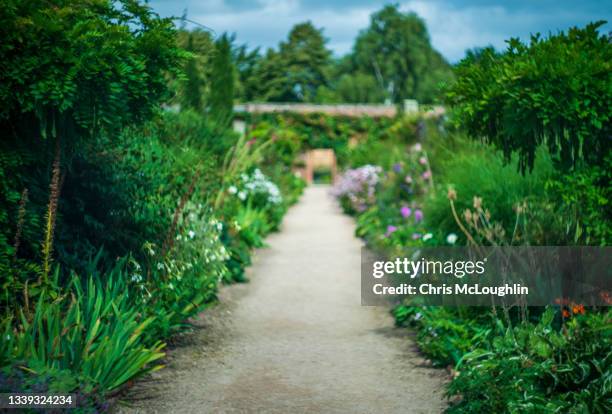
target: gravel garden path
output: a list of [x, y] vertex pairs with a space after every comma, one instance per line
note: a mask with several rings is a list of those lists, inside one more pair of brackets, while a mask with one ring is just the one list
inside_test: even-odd
[[445, 406], [442, 394], [446, 371], [430, 368], [418, 354], [407, 330], [393, 328], [393, 321], [386, 308], [360, 306], [360, 240], [354, 237], [354, 221], [342, 213], [328, 194], [329, 186], [308, 187], [299, 204], [291, 209], [285, 218], [282, 231], [267, 238], [269, 247], [259, 250], [249, 274], [251, 282], [222, 288], [220, 304], [204, 312], [194, 321], [195, 331], [178, 336], [169, 353], [166, 368], [137, 383], [126, 395], [116, 411], [123, 413], [440, 413]]

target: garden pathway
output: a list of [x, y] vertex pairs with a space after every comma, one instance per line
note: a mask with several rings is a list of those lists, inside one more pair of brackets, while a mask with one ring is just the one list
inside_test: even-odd
[[123, 401], [131, 407], [119, 406], [118, 412], [126, 413], [439, 413], [445, 405], [442, 398], [445, 371], [429, 368], [417, 353], [407, 330], [394, 328], [387, 308], [360, 307], [360, 241], [353, 236], [354, 221], [342, 213], [328, 194], [329, 186], [309, 186], [299, 203], [290, 210], [284, 221], [282, 232], [272, 235], [267, 239], [269, 247], [259, 250], [249, 274], [251, 282], [222, 288], [220, 304], [203, 312], [195, 323], [196, 331], [179, 336], [168, 358], [168, 367], [137, 383]]

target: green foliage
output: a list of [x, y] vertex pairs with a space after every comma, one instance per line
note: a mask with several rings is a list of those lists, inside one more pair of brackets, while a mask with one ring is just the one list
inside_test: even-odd
[[[175, 45], [175, 33], [171, 20], [161, 19], [148, 8], [135, 2], [83, 1], [72, 2], [58, 1], [50, 3], [8, 1], [0, 12], [3, 42], [0, 48], [0, 102], [0, 126], [5, 132], [0, 149], [0, 222], [4, 223], [0, 232], [0, 278], [7, 308], [26, 300], [23, 291], [29, 283], [30, 290], [49, 274], [51, 261], [55, 259], [78, 270], [107, 241], [119, 250], [126, 246], [115, 235], [108, 237], [103, 226], [115, 227], [126, 223], [124, 212], [126, 197], [122, 195], [115, 175], [110, 167], [114, 161], [104, 147], [104, 139], [112, 139], [123, 125], [142, 122], [151, 116], [167, 93], [166, 75], [177, 71], [184, 54]], [[21, 193], [29, 196], [21, 202]]]
[[517, 39], [509, 39], [506, 53], [498, 54], [491, 49], [485, 49], [464, 59], [456, 70], [457, 79], [448, 92], [449, 102], [456, 106], [457, 119], [473, 137], [486, 137], [503, 151], [508, 161], [514, 152], [518, 153], [521, 172], [533, 168], [537, 149], [540, 145], [546, 145], [562, 170], [581, 165], [601, 165], [611, 149], [610, 142], [611, 109], [609, 96], [612, 83], [610, 64], [612, 60], [612, 46], [607, 35], [598, 33], [603, 21], [543, 38], [538, 35], [532, 36], [529, 44], [523, 44]]
[[[543, 197], [542, 189], [554, 175], [554, 169], [551, 161], [545, 150], [542, 150], [532, 172], [526, 176], [518, 175], [515, 164], [506, 164], [501, 154], [481, 144], [468, 142], [460, 136], [452, 143], [445, 142], [433, 149], [435, 155], [436, 179], [440, 184], [423, 203], [426, 224], [442, 238], [451, 233], [462, 234], [452, 215], [447, 194], [449, 186], [457, 192], [456, 208], [459, 214], [472, 207], [474, 198], [479, 196], [494, 219], [501, 224], [507, 234], [512, 234], [516, 223], [516, 206], [526, 200], [530, 204], [539, 204]], [[551, 227], [546, 227], [547, 234], [541, 234], [539, 240], [534, 237], [530, 239], [531, 243], [544, 243], [559, 239], [558, 231], [553, 233]], [[533, 232], [537, 231], [534, 224]]]
[[310, 102], [314, 101], [318, 88], [327, 84], [331, 53], [325, 46], [326, 41], [321, 30], [316, 28], [309, 21], [295, 25], [290, 32], [287, 41], [280, 42], [278, 51], [269, 49], [257, 68], [256, 76], [259, 80], [256, 97], [268, 101], [295, 102], [305, 101]]
[[37, 378], [47, 378], [50, 392], [68, 392], [78, 390], [87, 394], [95, 390], [105, 393], [138, 376], [159, 368], [154, 362], [163, 356], [161, 342], [155, 342], [147, 346], [145, 331], [154, 318], [142, 318], [138, 308], [133, 307], [123, 282], [125, 278], [118, 265], [103, 281], [89, 277], [83, 283], [75, 273], [71, 277], [71, 282], [66, 292], [52, 301], [46, 293], [41, 294], [32, 315], [22, 314], [20, 330], [7, 334], [8, 345], [2, 349], [4, 362], [10, 361], [16, 366]]
[[526, 323], [512, 328], [507, 328], [484, 347], [478, 345], [461, 359], [457, 366], [459, 374], [449, 387], [449, 395], [462, 395], [460, 402], [449, 409], [450, 413], [496, 412], [523, 413], [559, 412], [578, 413], [586, 412], [601, 413], [609, 412], [612, 408], [610, 400], [612, 373], [612, 355], [610, 351], [612, 343], [610, 312], [577, 317], [570, 320], [561, 332], [551, 326], [554, 315], [553, 309], [548, 309], [537, 324]]
[[[273, 138], [279, 149], [283, 151], [283, 162], [292, 163], [301, 150], [317, 148], [333, 148], [341, 166], [348, 165], [352, 160], [356, 152], [364, 151], [364, 160], [377, 154], [370, 151], [381, 139], [396, 143], [395, 135], [390, 132], [395, 123], [394, 119], [383, 117], [379, 118], [334, 116], [318, 113], [307, 114], [288, 113], [284, 114], [270, 114], [252, 115], [249, 119], [249, 123], [253, 126], [252, 135], [256, 137], [263, 136]], [[271, 160], [280, 160], [279, 154], [275, 153]], [[369, 144], [361, 146], [365, 141]], [[368, 147], [371, 143], [373, 147]]]
[[431, 102], [439, 95], [437, 83], [452, 79], [450, 68], [442, 56], [431, 47], [428, 33], [424, 21], [414, 13], [407, 14], [400, 12], [397, 5], [388, 5], [372, 15], [369, 28], [360, 32], [355, 43], [353, 59], [356, 70], [362, 73], [369, 74], [377, 79], [380, 89], [386, 92], [386, 97], [397, 103], [402, 103], [404, 99], [415, 99], [425, 102]]
[[254, 101], [259, 87], [258, 82], [259, 82], [257, 69], [261, 59], [259, 47], [249, 51], [247, 45], [242, 45], [238, 46], [234, 45], [232, 49], [232, 59], [236, 72], [236, 96], [238, 100], [245, 102]]
[[370, 74], [362, 73], [356, 73], [354, 74], [342, 74], [331, 89], [320, 89], [317, 94], [317, 100], [323, 103], [380, 103], [385, 101], [385, 93], [374, 76]]
[[287, 41], [280, 42], [278, 49], [269, 49], [261, 56], [258, 49], [248, 52], [244, 45], [235, 49], [234, 60], [238, 70], [240, 100], [247, 101], [341, 103], [382, 103], [387, 100], [401, 104], [404, 99], [415, 99], [427, 103], [439, 101], [441, 85], [452, 80], [453, 75], [449, 65], [440, 54], [432, 48], [424, 21], [413, 13], [406, 14], [399, 11], [398, 6], [387, 5], [371, 16], [370, 27], [361, 31], [355, 42], [352, 52], [339, 59], [332, 59], [331, 53], [326, 47], [326, 40], [321, 30], [316, 28], [309, 22], [297, 24], [291, 29]]
[[[203, 72], [198, 66], [197, 56], [194, 54], [187, 61], [184, 74], [185, 78], [180, 103], [182, 109], [202, 110], [203, 106], [203, 102], [204, 86], [205, 86]], [[189, 53], [194, 51], [194, 43], [193, 34], [189, 33], [186, 49]]]
[[34, 114], [38, 125], [38, 136], [57, 135], [62, 122], [70, 122], [79, 127], [91, 129], [88, 134], [92, 135], [101, 128], [115, 129], [127, 123], [141, 120], [149, 116], [166, 92], [165, 71], [175, 71], [183, 53], [175, 46], [175, 33], [171, 20], [159, 18], [146, 6], [133, 1], [71, 1], [59, 0], [49, 3], [15, 1], [10, 0], [3, 5], [0, 17], [0, 30], [3, 41], [0, 50], [0, 119], [19, 118]]
[[402, 306], [393, 309], [393, 313], [396, 319], [396, 324], [403, 326], [411, 326], [417, 330], [417, 343], [426, 356], [431, 359], [434, 365], [444, 367], [457, 364], [467, 352], [471, 351], [485, 341], [489, 339], [492, 332], [491, 326], [494, 321], [490, 314], [481, 312], [475, 309], [466, 308], [424, 307]]
[[[537, 217], [548, 214], [554, 219], [552, 226], [560, 230], [559, 233], [569, 241], [576, 244], [599, 245], [606, 246], [612, 239], [612, 210], [609, 205], [612, 198], [612, 156], [610, 152], [602, 165], [576, 171], [566, 175], [562, 175], [548, 181], [545, 188], [551, 195], [551, 202], [539, 204], [537, 211]], [[550, 214], [552, 209], [555, 214]], [[555, 203], [556, 199], [561, 202]]]
[[234, 83], [235, 76], [231, 53], [231, 41], [227, 34], [223, 34], [215, 43], [215, 53], [212, 60], [211, 79], [209, 99], [208, 106], [210, 115], [222, 126], [227, 126], [231, 120], [233, 113]]

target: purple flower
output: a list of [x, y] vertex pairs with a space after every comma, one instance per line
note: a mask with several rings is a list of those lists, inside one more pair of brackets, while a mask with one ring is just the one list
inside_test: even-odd
[[412, 214], [412, 210], [408, 207], [406, 206], [402, 206], [400, 210], [400, 212], [403, 218], [407, 218]]
[[397, 163], [393, 165], [393, 168], [392, 166], [394, 172], [399, 173], [400, 173], [402, 169], [402, 165], [399, 163]]
[[391, 236], [390, 235], [396, 231], [397, 231], [397, 227], [392, 225], [388, 225], [390, 226], [387, 226], [387, 231], [385, 235], [387, 237]]
[[422, 221], [424, 216], [422, 210], [418, 209], [416, 211], [415, 209], [414, 218], [416, 223], [418, 223]]
[[413, 233], [412, 235], [412, 239], [415, 240], [419, 239], [420, 237], [421, 239], [421, 234], [419, 233]]

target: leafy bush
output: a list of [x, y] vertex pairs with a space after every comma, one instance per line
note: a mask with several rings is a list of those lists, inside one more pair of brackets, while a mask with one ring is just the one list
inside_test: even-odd
[[485, 49], [477, 56], [471, 56], [461, 62], [456, 71], [457, 77], [449, 92], [449, 101], [456, 106], [457, 119], [473, 137], [485, 137], [502, 150], [508, 161], [516, 151], [521, 171], [532, 170], [538, 146], [545, 145], [563, 170], [582, 164], [600, 165], [612, 148], [609, 137], [612, 132], [610, 120], [612, 110], [610, 104], [612, 48], [608, 35], [597, 31], [605, 22], [597, 22], [544, 38], [534, 34], [527, 46], [515, 38], [508, 41], [508, 49], [500, 55], [491, 49]]
[[612, 210], [609, 205], [612, 198], [612, 152], [606, 158], [603, 166], [596, 166], [556, 177], [548, 181], [545, 186], [546, 190], [550, 193], [550, 203], [542, 203], [537, 206], [536, 219], [544, 220], [545, 214], [554, 220], [550, 226], [559, 230], [557, 240], [567, 239], [568, 243], [606, 246], [612, 239]]
[[176, 72], [184, 54], [175, 44], [175, 30], [171, 19], [161, 19], [147, 6], [128, 0], [99, 2], [58, 0], [49, 3], [29, 2], [10, 0], [4, 4], [0, 17], [3, 42], [0, 48], [0, 99], [1, 105], [0, 120], [9, 118], [34, 121], [42, 137], [62, 135], [70, 132], [69, 121], [81, 128], [94, 128], [87, 136], [93, 138], [99, 129], [116, 129], [124, 125], [148, 118], [167, 92], [166, 71]]
[[612, 409], [610, 398], [612, 375], [612, 337], [610, 333], [610, 312], [581, 316], [571, 319], [560, 332], [552, 327], [554, 312], [550, 308], [537, 324], [526, 323], [512, 328], [507, 328], [484, 347], [480, 346], [463, 356], [457, 365], [459, 373], [449, 387], [448, 395], [461, 395], [461, 401], [448, 410], [453, 413], [492, 412], [530, 413], [553, 412], [579, 413], [583, 412], [604, 413]]
[[494, 320], [488, 312], [483, 312], [475, 308], [416, 307], [400, 305], [392, 310], [396, 320], [396, 324], [403, 326], [410, 326], [417, 329], [417, 343], [424, 354], [430, 358], [435, 366], [453, 366], [458, 363], [465, 354], [489, 339], [493, 330]]

